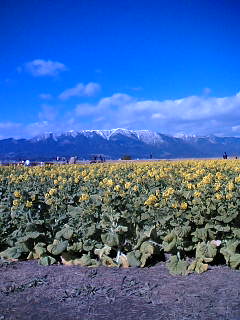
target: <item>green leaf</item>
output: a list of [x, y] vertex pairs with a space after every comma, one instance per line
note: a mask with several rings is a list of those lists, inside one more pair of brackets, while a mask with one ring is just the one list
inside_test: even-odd
[[0, 253], [0, 257], [5, 258], [3, 259], [15, 260], [19, 259], [21, 256], [23, 252], [19, 247], [12, 247], [10, 248], [9, 248], [4, 251], [3, 251]]
[[38, 224], [36, 221], [33, 223], [28, 223], [26, 226], [26, 232], [31, 232], [38, 231], [39, 228], [41, 231], [43, 223], [42, 221], [38, 221]]
[[128, 262], [131, 267], [139, 267], [141, 265], [141, 261], [137, 258], [134, 251], [127, 253], [127, 258]]
[[87, 229], [86, 236], [87, 238], [90, 237], [95, 234], [96, 230], [96, 226], [93, 224]]
[[141, 263], [141, 267], [144, 267], [146, 263], [148, 258], [152, 256], [154, 252], [154, 245], [151, 243], [147, 241], [146, 241], [142, 243], [139, 250], [140, 250], [141, 254], [141, 260], [140, 258]]
[[235, 269], [239, 268], [240, 264], [240, 254], [234, 254], [230, 256], [229, 263], [231, 268]]
[[54, 240], [53, 244], [47, 246], [47, 250], [52, 254], [58, 256], [56, 255], [60, 255], [63, 251], [65, 251], [68, 245], [68, 241], [63, 241], [61, 242], [57, 240]]
[[92, 260], [89, 255], [85, 254], [83, 254], [83, 256], [79, 259], [78, 260], [79, 264], [82, 266], [88, 266], [92, 265]]
[[162, 245], [163, 246], [163, 250], [166, 252], [170, 252], [174, 249], [176, 248], [177, 238], [176, 234], [173, 231], [171, 232], [167, 235], [164, 237]]
[[187, 275], [188, 273], [188, 269], [187, 271], [188, 265], [188, 263], [186, 261], [178, 259], [179, 258], [175, 255], [171, 257], [169, 262], [167, 263], [167, 267], [169, 271], [172, 275]]
[[25, 242], [29, 240], [30, 239], [36, 239], [40, 237], [40, 236], [44, 236], [44, 234], [39, 232], [35, 232], [37, 231], [33, 232], [29, 232], [24, 236], [18, 239], [18, 242]]
[[197, 243], [196, 253], [196, 257], [197, 259], [201, 259], [205, 262], [210, 262], [214, 260], [212, 259], [216, 256], [217, 250], [216, 246], [212, 244], [208, 243], [201, 242], [203, 243]]
[[101, 260], [101, 261], [104, 266], [111, 267], [115, 267], [119, 266], [113, 261], [113, 259], [105, 255], [104, 255]]
[[192, 235], [196, 238], [197, 242], [200, 240], [205, 241], [207, 241], [208, 235], [208, 230], [205, 228], [197, 228], [193, 233], [192, 231]]
[[82, 251], [83, 246], [82, 242], [76, 242], [71, 245], [68, 245], [67, 250], [67, 251], [71, 251], [79, 253]]
[[94, 241], [93, 241], [89, 239], [90, 240], [85, 240], [83, 244], [83, 250], [87, 251], [91, 251], [94, 247]]
[[229, 232], [231, 230], [230, 226], [226, 225], [226, 226], [219, 225], [215, 225], [215, 230], [219, 232]]
[[235, 237], [235, 238], [240, 239], [240, 229], [236, 228], [233, 228], [232, 231]]
[[47, 250], [46, 249], [46, 244], [44, 243], [39, 243], [37, 244], [36, 244], [33, 250], [33, 257], [34, 259], [38, 259], [45, 255]]
[[81, 215], [81, 214], [83, 210], [81, 206], [76, 207], [72, 206], [70, 206], [68, 207], [68, 211], [67, 213], [74, 218], [75, 218]]
[[223, 248], [220, 249], [220, 253], [223, 254], [224, 257], [227, 264], [229, 265], [230, 263], [230, 259], [232, 255], [235, 255], [237, 248], [240, 243], [240, 241], [228, 240], [230, 241], [227, 241]]
[[56, 261], [55, 258], [54, 258], [50, 256], [43, 256], [45, 257], [41, 257], [39, 260], [39, 264], [44, 266], [48, 266], [53, 264], [57, 262]]
[[112, 248], [108, 246], [104, 246], [104, 247], [100, 249], [96, 249], [95, 248], [94, 253], [99, 256], [100, 260], [101, 259], [103, 255], [107, 255], [107, 257], [110, 253], [111, 249]]
[[115, 229], [115, 232], [122, 234], [120, 233], [126, 233], [128, 231], [128, 227], [124, 226], [119, 226]]
[[215, 218], [217, 221], [221, 221], [225, 224], [228, 224], [234, 220], [238, 215], [238, 210], [237, 210], [234, 212], [232, 212], [232, 209], [230, 213], [227, 213], [225, 209], [224, 211], [221, 212], [222, 214], [215, 217]]
[[71, 239], [73, 235], [73, 230], [69, 227], [63, 229], [62, 230], [57, 232], [55, 236], [55, 237], [57, 240], [61, 240], [61, 238], [63, 238], [67, 240]]
[[204, 272], [207, 271], [208, 267], [208, 264], [204, 264], [202, 260], [201, 259], [197, 259], [195, 260], [189, 265], [187, 270], [189, 271], [187, 272], [191, 272], [190, 273], [195, 271], [195, 272], [199, 274]]
[[117, 234], [115, 233], [104, 233], [106, 234], [101, 234], [101, 238], [103, 243], [108, 246], [111, 247], [118, 247], [119, 245], [119, 238]]
[[163, 240], [164, 241], [169, 243], [176, 238], [176, 235], [173, 231], [171, 232], [164, 237]]
[[[140, 229], [138, 225], [137, 224], [136, 229], [137, 243], [133, 248], [135, 250], [139, 248], [142, 243], [150, 238], [156, 238], [157, 234], [156, 229], [154, 226], [150, 226], [146, 225], [142, 228], [144, 229]], [[149, 212], [147, 215], [148, 218], [146, 219], [149, 219]]]
[[191, 227], [187, 225], [183, 226], [175, 228], [175, 233], [178, 237], [183, 238], [187, 236], [188, 236], [188, 235], [191, 231]]

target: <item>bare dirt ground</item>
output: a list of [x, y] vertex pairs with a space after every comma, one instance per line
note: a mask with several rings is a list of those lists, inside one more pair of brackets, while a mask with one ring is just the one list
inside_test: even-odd
[[200, 275], [194, 274], [184, 277], [170, 275], [163, 262], [151, 268], [136, 268], [122, 269], [101, 267], [97, 268], [90, 268], [75, 266], [56, 265], [45, 267], [38, 265], [36, 261], [4, 263], [0, 266], [0, 320], [12, 320], [19, 319], [24, 320], [37, 319], [46, 320], [50, 319], [67, 320], [90, 320], [94, 319], [105, 320], [115, 319], [132, 320], [140, 319], [157, 320], [224, 320], [240, 320], [240, 271], [235, 271], [223, 266], [211, 267], [209, 271]]

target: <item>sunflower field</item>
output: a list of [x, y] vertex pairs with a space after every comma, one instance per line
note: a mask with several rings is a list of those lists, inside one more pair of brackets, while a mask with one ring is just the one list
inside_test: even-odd
[[17, 260], [38, 259], [40, 264], [47, 265], [58, 263], [86, 266], [147, 267], [165, 260], [171, 273], [184, 275], [194, 272], [200, 273], [206, 271], [211, 264], [226, 264], [235, 269], [240, 269], [240, 160], [185, 160], [183, 161], [129, 162], [82, 165], [48, 165], [36, 167], [26, 167], [18, 166], [0, 167], [0, 259]]

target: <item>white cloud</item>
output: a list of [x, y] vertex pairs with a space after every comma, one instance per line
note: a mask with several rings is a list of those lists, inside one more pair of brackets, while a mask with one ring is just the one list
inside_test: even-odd
[[179, 134], [204, 135], [213, 134], [221, 136], [240, 136], [240, 95], [229, 96], [221, 98], [217, 97], [195, 96], [184, 97], [180, 99], [164, 100], [140, 100], [123, 93], [116, 93], [111, 96], [102, 98], [95, 104], [80, 103], [72, 110], [64, 113], [59, 111], [56, 107], [46, 105], [42, 105], [42, 109], [36, 122], [24, 126], [20, 124], [9, 122], [4, 122], [0, 123], [0, 136], [33, 136], [40, 133], [51, 131], [55, 132], [71, 130], [92, 129], [110, 129], [119, 127], [133, 129], [149, 129], [155, 131], [173, 135]]
[[[85, 104], [78, 104], [76, 107], [74, 112], [76, 116], [89, 116], [99, 111], [97, 110], [96, 110], [96, 106], [92, 105], [93, 104], [89, 104], [83, 103]], [[98, 107], [97, 107], [98, 110], [100, 108]]]
[[23, 126], [21, 123], [7, 121], [5, 122], [0, 122], [0, 139], [15, 137], [20, 137], [22, 132]]
[[38, 116], [41, 121], [54, 121], [56, 118], [58, 113], [56, 108], [55, 107], [44, 104], [41, 106], [42, 108], [41, 112], [39, 112]]
[[144, 89], [141, 87], [132, 87], [131, 90], [136, 91], [140, 91]]
[[235, 132], [240, 132], [240, 125], [236, 125], [232, 127], [232, 131]]
[[240, 95], [236, 95], [222, 98], [212, 97], [204, 97], [192, 96], [179, 99], [158, 101], [160, 100], [145, 100], [139, 101], [128, 95], [119, 93], [102, 99], [96, 104], [78, 104], [75, 110], [75, 115], [83, 120], [85, 117], [89, 127], [93, 125], [93, 122], [104, 116], [105, 121], [101, 123], [102, 128], [124, 127], [135, 129], [149, 129], [164, 133], [175, 134], [179, 132], [184, 132], [188, 134], [222, 134], [231, 135], [232, 131], [236, 132], [240, 129], [233, 127], [239, 125], [237, 121], [240, 116]]
[[153, 113], [152, 115], [152, 119], [164, 119], [165, 118], [164, 115], [163, 115], [160, 113]]
[[85, 88], [83, 92], [84, 96], [93, 96], [100, 91], [101, 88], [99, 84], [91, 82], [89, 83], [85, 86]]
[[134, 99], [130, 96], [126, 94], [121, 93], [117, 93], [115, 94], [114, 94], [110, 97], [108, 97], [104, 98], [99, 101], [99, 106], [106, 107], [121, 107], [121, 106], [129, 104], [129, 103], [134, 101]]
[[91, 82], [85, 85], [81, 83], [78, 83], [75, 87], [67, 89], [60, 94], [59, 97], [62, 100], [66, 100], [72, 97], [80, 97], [82, 96], [89, 97], [93, 96], [100, 91], [100, 85], [96, 83]]
[[103, 98], [95, 105], [93, 104], [88, 104], [84, 103], [82, 104], [78, 104], [75, 109], [75, 115], [79, 117], [86, 116], [95, 116], [99, 115], [100, 118], [102, 118], [102, 114], [107, 113], [108, 113], [115, 110], [115, 111], [120, 107], [124, 106], [131, 102], [135, 101], [132, 97], [126, 94], [116, 93], [109, 97]]
[[48, 100], [52, 99], [52, 95], [51, 94], [47, 94], [43, 93], [38, 95], [40, 96], [39, 97], [44, 100]]
[[31, 74], [36, 77], [45, 76], [55, 76], [59, 74], [60, 72], [68, 70], [67, 69], [67, 67], [62, 63], [56, 61], [37, 59], [34, 60], [29, 62], [25, 64], [24, 65], [22, 69], [20, 66], [17, 70], [21, 72], [23, 70]]
[[48, 132], [53, 132], [57, 131], [57, 127], [53, 125], [53, 123], [52, 122], [44, 121], [39, 121], [37, 122], [31, 123], [25, 127], [25, 136], [30, 137], [34, 137], [40, 134]]
[[212, 90], [209, 88], [207, 87], [203, 89], [203, 94], [206, 95], [207, 95], [211, 94]]
[[20, 123], [8, 122], [0, 122], [0, 129], [9, 129], [18, 128], [22, 125]]

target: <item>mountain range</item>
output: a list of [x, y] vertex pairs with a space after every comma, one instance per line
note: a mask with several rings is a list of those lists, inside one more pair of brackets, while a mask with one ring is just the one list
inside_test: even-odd
[[132, 158], [147, 159], [151, 157], [157, 159], [186, 158], [194, 158], [221, 157], [224, 152], [231, 156], [236, 156], [240, 155], [240, 138], [234, 137], [198, 136], [189, 136], [183, 135], [175, 137], [147, 130], [111, 129], [113, 130], [92, 130], [70, 131], [59, 134], [52, 133], [48, 133], [29, 139], [16, 139], [12, 138], [0, 140], [0, 160], [4, 160], [8, 161], [13, 160], [17, 161], [28, 159], [34, 161], [49, 161], [59, 157], [67, 157], [76, 156], [80, 159], [89, 159], [95, 154], [101, 154], [108, 159], [121, 159], [124, 155], [128, 155]]

